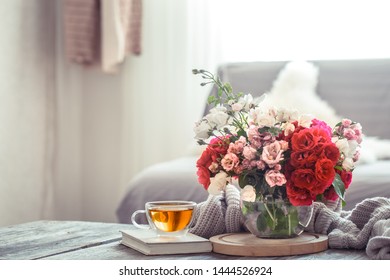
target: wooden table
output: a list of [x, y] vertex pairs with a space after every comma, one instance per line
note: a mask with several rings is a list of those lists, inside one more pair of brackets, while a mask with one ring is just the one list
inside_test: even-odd
[[[25, 260], [30, 259], [51, 259], [74, 260], [78, 259], [91, 260], [127, 260], [134, 259], [138, 260], [149, 259], [181, 259], [206, 260], [211, 259], [216, 260], [231, 259], [254, 259], [254, 257], [238, 257], [212, 253], [177, 255], [146, 256], [121, 244], [121, 235], [120, 230], [132, 228], [132, 225], [109, 223], [83, 222], [81, 221], [37, 221], [34, 222], [0, 228], [0, 259], [5, 259], [14, 260], [21, 259]], [[348, 250], [328, 249], [330, 250], [314, 254], [283, 257], [261, 258], [256, 257], [255, 259], [320, 259], [324, 260], [341, 259], [353, 260], [354, 259], [368, 259], [364, 250]]]

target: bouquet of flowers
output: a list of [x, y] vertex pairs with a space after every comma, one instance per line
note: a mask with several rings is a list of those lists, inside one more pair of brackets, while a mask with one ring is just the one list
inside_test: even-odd
[[200, 145], [207, 145], [197, 162], [197, 173], [199, 182], [212, 194], [217, 194], [224, 190], [226, 185], [237, 179], [241, 190], [241, 200], [246, 201], [261, 201], [271, 196], [275, 199], [288, 199], [293, 206], [301, 206], [310, 205], [315, 201], [344, 199], [344, 193], [351, 183], [354, 166], [359, 157], [359, 151], [362, 140], [362, 128], [360, 124], [347, 119], [341, 120], [333, 129], [326, 123], [306, 114], [300, 114], [295, 110], [262, 106], [263, 98], [256, 100], [249, 94], [233, 93], [232, 87], [227, 83], [222, 83], [220, 79], [208, 71], [195, 69], [192, 74], [201, 75], [204, 81], [201, 85], [214, 84], [218, 89], [218, 93], [214, 96], [209, 96], [208, 103], [213, 105], [208, 114], [195, 124], [194, 132]]

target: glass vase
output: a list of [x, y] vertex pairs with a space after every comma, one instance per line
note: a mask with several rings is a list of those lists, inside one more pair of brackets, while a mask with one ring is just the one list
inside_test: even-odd
[[253, 234], [258, 237], [263, 238], [280, 239], [296, 237], [302, 233], [310, 221], [313, 213], [313, 205], [309, 206], [293, 206], [288, 199], [275, 199], [271, 197], [262, 201], [249, 202], [247, 201], [242, 201], [241, 208], [244, 220], [244, 226]]

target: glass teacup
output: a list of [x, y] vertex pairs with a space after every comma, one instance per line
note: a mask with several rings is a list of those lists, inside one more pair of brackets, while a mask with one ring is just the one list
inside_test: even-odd
[[[158, 235], [165, 236], [181, 236], [187, 233], [193, 219], [193, 213], [197, 203], [190, 201], [154, 201], [145, 203], [145, 210], [138, 210], [133, 213], [131, 217], [132, 224], [138, 228], [145, 229], [152, 228]], [[138, 224], [135, 219], [136, 215], [145, 212], [149, 225]]]

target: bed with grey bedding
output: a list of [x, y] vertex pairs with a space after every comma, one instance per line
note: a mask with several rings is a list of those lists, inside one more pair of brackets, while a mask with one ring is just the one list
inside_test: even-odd
[[[383, 149], [383, 153], [376, 154], [372, 159], [364, 161], [355, 168], [353, 175], [353, 181], [346, 193], [346, 199], [347, 205], [343, 208], [348, 211], [365, 198], [381, 196], [390, 198], [390, 159], [385, 156], [390, 154], [390, 98], [390, 60], [380, 59], [376, 60], [312, 61], [319, 69], [318, 85], [316, 89], [318, 95], [336, 110], [336, 112], [353, 120], [357, 120], [362, 124], [364, 133], [369, 136], [374, 136], [385, 141], [377, 144]], [[146, 201], [165, 200], [191, 200], [199, 203], [207, 199], [208, 194], [198, 182], [196, 172], [196, 161], [198, 157], [193, 155], [153, 165], [142, 171], [130, 181], [126, 192], [117, 209], [117, 217], [120, 223], [129, 223], [131, 214], [136, 210], [143, 208]], [[261, 94], [270, 90], [275, 79], [286, 64], [286, 62], [248, 62], [226, 64], [219, 67], [218, 74], [223, 81], [228, 81], [236, 92], [240, 91], [257, 95]], [[205, 114], [210, 109], [206, 105]], [[210, 94], [215, 94], [214, 88]]]

